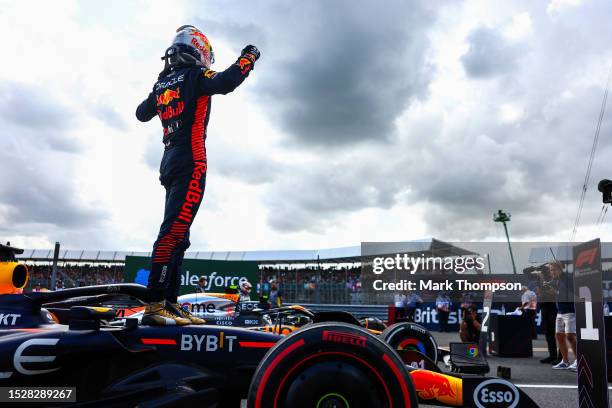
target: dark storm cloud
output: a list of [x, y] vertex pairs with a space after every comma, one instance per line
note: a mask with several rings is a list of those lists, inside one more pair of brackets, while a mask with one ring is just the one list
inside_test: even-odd
[[277, 112], [281, 125], [302, 145], [346, 146], [359, 141], [389, 141], [394, 129], [394, 120], [412, 100], [425, 94], [430, 74], [423, 58], [428, 42], [423, 34], [433, 18], [428, 11], [418, 5], [407, 10], [392, 6], [381, 8], [375, 5], [351, 7], [346, 3], [331, 2], [322, 7], [311, 18], [316, 28], [296, 44], [301, 53], [289, 61], [280, 62], [271, 75], [263, 75], [260, 89], [271, 112]]
[[[568, 97], [562, 96], [564, 86], [544, 90], [536, 85], [542, 81], [539, 72], [523, 79], [524, 116], [515, 123], [500, 122], [499, 100], [503, 100], [503, 93], [491, 92], [474, 112], [468, 126], [464, 123], [445, 122], [441, 116], [415, 118], [398, 143], [387, 146], [376, 146], [341, 159], [329, 156], [337, 164], [329, 166], [323, 158], [320, 164], [287, 171], [291, 174], [274, 185], [268, 197], [270, 226], [282, 231], [308, 230], [322, 232], [329, 226], [356, 211], [366, 208], [388, 208], [397, 204], [421, 204], [425, 206], [424, 220], [431, 235], [451, 239], [472, 239], [503, 234], [501, 226], [492, 221], [493, 212], [500, 208], [513, 214], [510, 230], [514, 238], [554, 234], [573, 225], [597, 116], [603, 93], [602, 87], [579, 87]], [[596, 182], [609, 174], [608, 158], [612, 156], [612, 139], [605, 137], [605, 129], [612, 129], [612, 117], [606, 114], [582, 218], [582, 225], [593, 224], [602, 205], [596, 189]]]
[[497, 30], [485, 27], [482, 27], [472, 32], [468, 39], [469, 49], [461, 59], [465, 70], [470, 77], [484, 79], [494, 77], [503, 73], [512, 72], [515, 68], [516, 60], [520, 55], [521, 50], [517, 46], [509, 44]]
[[392, 137], [395, 119], [410, 102], [425, 95], [431, 75], [431, 67], [426, 64], [425, 55], [428, 45], [426, 32], [435, 20], [434, 12], [420, 2], [411, 2], [409, 8], [401, 1], [384, 2], [384, 6], [369, 2], [336, 1], [332, 2], [291, 3], [291, 8], [276, 2], [256, 2], [259, 8], [251, 4], [252, 9], [243, 10], [243, 19], [236, 19], [221, 11], [222, 21], [214, 20], [209, 17], [200, 21], [201, 27], [208, 27], [213, 33], [229, 39], [238, 50], [248, 41], [261, 41], [262, 58], [254, 70], [259, 85], [251, 90], [264, 110], [286, 133], [290, 140], [306, 147], [334, 146], [340, 148], [360, 141], [388, 141]]
[[[291, 141], [319, 157], [304, 164], [294, 164], [281, 170], [267, 187], [265, 201], [269, 208], [268, 223], [278, 231], [324, 231], [365, 207], [386, 209], [399, 204], [420, 204], [430, 234], [448, 238], [472, 239], [503, 234], [491, 214], [499, 208], [514, 214], [510, 229], [514, 237], [554, 234], [572, 227], [597, 115], [603, 93], [604, 71], [600, 84], [588, 76], [610, 52], [611, 26], [606, 18], [612, 11], [611, 2], [592, 2], [572, 9], [571, 13], [546, 14], [544, 4], [528, 3], [507, 7], [506, 16], [497, 16], [504, 25], [518, 13], [530, 12], [534, 34], [509, 43], [499, 27], [477, 27], [464, 39], [469, 48], [456, 62], [472, 78], [490, 81], [470, 81], [474, 91], [462, 95], [471, 112], [462, 115], [462, 106], [449, 106], [446, 97], [452, 96], [453, 89], [432, 102], [426, 88], [436, 71], [427, 65], [429, 30], [438, 23], [435, 14], [419, 4], [399, 7], [337, 2], [309, 2], [285, 8], [281, 3], [260, 3], [234, 17], [235, 9], [216, 10], [211, 30], [228, 41], [237, 52], [252, 36], [262, 49], [262, 57], [252, 75], [257, 78], [257, 87], [248, 87], [248, 94]], [[606, 176], [606, 165], [612, 151], [610, 138], [601, 138], [583, 218], [585, 225], [594, 221], [601, 205], [594, 190], [597, 180]], [[393, 122], [414, 106], [415, 97], [427, 107], [428, 114], [412, 116], [399, 132]], [[520, 111], [514, 121], [502, 117], [502, 107], [507, 104]], [[608, 118], [601, 129], [612, 129]], [[296, 150], [295, 144], [288, 143], [286, 148]], [[452, 13], [464, 12], [458, 6]]]

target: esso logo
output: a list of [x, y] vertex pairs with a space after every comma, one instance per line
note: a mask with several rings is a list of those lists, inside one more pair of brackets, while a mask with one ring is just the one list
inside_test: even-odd
[[473, 396], [474, 402], [478, 408], [514, 408], [518, 406], [520, 395], [518, 389], [510, 382], [500, 379], [490, 379], [479, 384], [475, 389]]

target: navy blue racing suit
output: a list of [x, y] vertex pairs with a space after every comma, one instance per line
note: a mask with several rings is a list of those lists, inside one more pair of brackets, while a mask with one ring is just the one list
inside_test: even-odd
[[212, 95], [229, 93], [242, 83], [254, 66], [248, 58], [240, 57], [238, 61], [223, 72], [216, 72], [197, 65], [179, 65], [161, 74], [148, 97], [136, 109], [136, 119], [145, 122], [158, 115], [162, 124], [165, 149], [160, 168], [160, 180], [166, 191], [164, 218], [156, 241], [153, 246], [151, 270], [148, 281], [149, 302], [157, 302], [165, 299], [172, 303], [176, 303], [180, 285], [182, 263], [185, 251], [190, 246], [189, 237], [190, 227], [202, 201], [205, 187], [207, 165], [205, 141], [207, 127], [210, 116]]

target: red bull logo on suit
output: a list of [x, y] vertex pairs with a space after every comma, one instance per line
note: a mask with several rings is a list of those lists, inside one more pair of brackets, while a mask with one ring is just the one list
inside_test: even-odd
[[164, 92], [157, 96], [156, 101], [157, 99], [157, 105], [166, 105], [166, 106], [174, 100], [176, 99], [180, 99], [180, 88], [175, 89], [177, 90], [167, 89]]

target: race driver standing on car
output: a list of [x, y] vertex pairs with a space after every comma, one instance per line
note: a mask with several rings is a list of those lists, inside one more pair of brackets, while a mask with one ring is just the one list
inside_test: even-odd
[[181, 267], [185, 251], [190, 246], [189, 231], [203, 198], [207, 166], [205, 143], [207, 126], [210, 116], [212, 94], [228, 94], [241, 84], [249, 74], [260, 54], [257, 48], [251, 45], [245, 47], [237, 61], [223, 72], [216, 72], [210, 69], [214, 56], [210, 43], [205, 35], [193, 25], [179, 27], [171, 46], [164, 53], [165, 66], [148, 97], [137, 107], [136, 118], [144, 122], [159, 116], [163, 129], [163, 141], [165, 148], [160, 168], [160, 180], [166, 191], [164, 218], [156, 241], [153, 246], [151, 271], [148, 280], [148, 303], [141, 323], [148, 325], [172, 325], [203, 324], [204, 322], [179, 306], [177, 300], [181, 277]]

